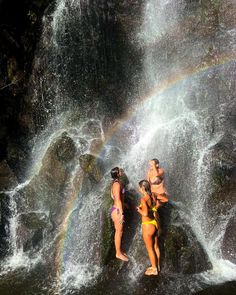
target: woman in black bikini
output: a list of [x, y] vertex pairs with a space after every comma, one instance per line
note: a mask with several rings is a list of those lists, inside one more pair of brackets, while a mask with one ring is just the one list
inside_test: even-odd
[[128, 261], [129, 260], [126, 254], [121, 251], [121, 242], [123, 231], [123, 224], [124, 220], [123, 209], [123, 195], [124, 193], [120, 183], [119, 176], [120, 178], [120, 172], [118, 167], [116, 167], [111, 170], [111, 176], [113, 180], [112, 182], [111, 191], [111, 196], [114, 201], [114, 203], [111, 209], [111, 217], [113, 221], [115, 229], [115, 235], [114, 240], [116, 252], [116, 258], [120, 259], [124, 261]]

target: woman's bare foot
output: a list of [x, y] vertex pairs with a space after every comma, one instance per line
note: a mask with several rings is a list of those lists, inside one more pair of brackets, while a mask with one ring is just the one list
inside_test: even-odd
[[116, 258], [121, 260], [124, 261], [129, 261], [128, 257], [126, 256], [128, 255], [125, 255], [121, 253], [122, 254], [116, 255]]
[[123, 255], [127, 257], [129, 256], [125, 253], [123, 252], [122, 252]]
[[150, 267], [146, 269], [145, 274], [146, 275], [158, 275], [158, 272], [156, 267]]

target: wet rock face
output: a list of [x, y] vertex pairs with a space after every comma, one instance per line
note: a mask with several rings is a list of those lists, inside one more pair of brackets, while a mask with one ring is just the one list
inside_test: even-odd
[[22, 193], [23, 195], [22, 200], [19, 201], [18, 206], [20, 210], [36, 210], [49, 211], [51, 222], [59, 224], [64, 215], [59, 213], [63, 211], [63, 206], [66, 202], [66, 198], [70, 196], [64, 194], [70, 176], [71, 168], [75, 164], [76, 148], [72, 139], [65, 134], [62, 134], [62, 136], [55, 140], [48, 149], [42, 161], [42, 166], [37, 176], [36, 174], [29, 184]]
[[[214, 164], [211, 174], [212, 178], [213, 193], [205, 201], [205, 211], [209, 219], [209, 226], [208, 231], [210, 232], [215, 226], [219, 221], [219, 217], [228, 216], [233, 214], [232, 210], [236, 205], [236, 165], [235, 142], [235, 137], [228, 133], [212, 148], [212, 157]], [[227, 245], [225, 249], [227, 249]]]
[[49, 219], [46, 215], [45, 213], [31, 212], [27, 212], [29, 213], [24, 213], [19, 216], [18, 218], [17, 239], [17, 243], [19, 243], [19, 246], [23, 247], [23, 251], [25, 252], [30, 251], [36, 251], [43, 247], [44, 242], [46, 243], [43, 238], [44, 232], [49, 229], [51, 224]]
[[79, 158], [80, 165], [83, 171], [90, 176], [91, 179], [98, 183], [99, 182], [101, 181], [103, 174], [103, 169], [101, 164], [101, 160], [100, 162], [99, 159], [94, 156], [89, 154], [84, 154], [86, 155], [81, 155]]
[[211, 265], [207, 256], [207, 255], [191, 229], [188, 225], [184, 223], [179, 214], [178, 209], [170, 205], [164, 205], [160, 210], [161, 229], [162, 228], [160, 239], [160, 244], [162, 259], [163, 269], [165, 272], [176, 273], [191, 274], [198, 273], [211, 268]]
[[200, 244], [195, 237], [192, 232], [190, 227], [186, 226], [179, 226], [171, 225], [168, 229], [166, 235], [164, 243], [164, 256], [165, 254], [164, 263], [164, 269], [167, 271], [187, 274], [191, 274], [200, 272], [209, 269], [210, 265], [206, 254], [203, 250]]
[[196, 295], [234, 295], [236, 292], [236, 285], [235, 281], [231, 281], [233, 282], [226, 282], [219, 285], [209, 287], [204, 290], [200, 291], [196, 293], [193, 294]]
[[9, 219], [11, 214], [10, 209], [10, 199], [8, 195], [6, 194], [1, 193], [0, 196], [0, 259], [8, 254], [9, 254], [9, 239], [8, 241], [9, 233]]
[[17, 181], [16, 177], [8, 165], [6, 161], [2, 161], [0, 164], [0, 191], [10, 190], [16, 186], [17, 185]]
[[[31, 67], [37, 42], [41, 32], [40, 27], [43, 14], [45, 9], [51, 1], [48, 0], [44, 1], [36, 0], [32, 1], [24, 0], [19, 2], [11, 0], [2, 0], [0, 3], [0, 24], [1, 28], [0, 37], [0, 97], [1, 104], [0, 111], [1, 122], [0, 127], [0, 160], [5, 159], [8, 153], [6, 148], [9, 143], [17, 143], [22, 149], [22, 145], [25, 145], [25, 139], [20, 138], [33, 133], [32, 117], [29, 114], [29, 110], [24, 102], [24, 95], [26, 94], [28, 81], [31, 71]], [[21, 112], [23, 107], [27, 112]]]
[[[113, 121], [123, 112], [128, 101], [134, 93], [141, 94], [136, 89], [138, 84], [142, 92], [140, 72], [142, 51], [134, 45], [134, 41], [137, 29], [141, 23], [141, 10], [145, 1], [104, 1], [96, 0], [91, 2], [64, 0], [65, 6], [59, 5], [62, 10], [57, 9], [56, 13], [60, 17], [54, 19], [54, 31], [52, 31], [52, 16], [51, 11], [45, 14], [44, 23], [44, 31], [36, 53], [33, 73], [30, 83], [30, 96], [26, 99], [33, 114], [36, 129], [47, 122], [48, 113], [53, 114], [55, 110], [55, 98], [58, 94], [61, 98], [65, 96], [69, 99], [63, 101], [63, 106], [70, 106], [72, 100], [82, 108], [84, 113], [90, 115], [89, 108], [94, 109], [94, 115], [107, 113], [104, 120]], [[40, 95], [35, 96], [35, 88]], [[57, 62], [63, 59], [63, 63]], [[43, 87], [39, 86], [42, 81]], [[41, 117], [37, 116], [40, 111]]]
[[236, 228], [236, 218], [234, 217], [233, 217], [229, 220], [224, 236], [222, 246], [222, 253], [224, 258], [236, 264], [236, 234], [235, 236]]

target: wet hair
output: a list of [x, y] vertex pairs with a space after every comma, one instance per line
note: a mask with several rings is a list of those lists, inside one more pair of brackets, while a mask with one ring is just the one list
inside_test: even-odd
[[159, 160], [155, 158], [150, 161], [154, 161], [156, 165], [159, 165]]
[[119, 167], [114, 167], [111, 171], [111, 176], [113, 180], [114, 178], [114, 180], [118, 178], [119, 178]]
[[123, 168], [119, 168], [119, 171], [122, 173], [124, 173], [124, 169]]
[[144, 188], [145, 192], [151, 197], [152, 195], [150, 183], [146, 180], [141, 180], [139, 183], [140, 188]]

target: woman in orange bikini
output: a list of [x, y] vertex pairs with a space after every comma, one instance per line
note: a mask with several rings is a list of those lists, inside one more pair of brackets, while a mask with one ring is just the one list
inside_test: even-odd
[[148, 267], [146, 271], [145, 270], [145, 275], [157, 275], [160, 270], [160, 253], [158, 243], [158, 224], [154, 216], [153, 208], [156, 206], [155, 199], [151, 191], [151, 186], [147, 180], [143, 180], [139, 182], [139, 190], [142, 194], [141, 203], [137, 209], [138, 213], [142, 216], [142, 232], [143, 238], [149, 257], [150, 262], [152, 267]]
[[114, 201], [114, 203], [111, 209], [111, 217], [113, 221], [115, 229], [115, 235], [114, 239], [116, 252], [116, 258], [120, 259], [124, 261], [128, 261], [129, 260], [126, 254], [121, 251], [121, 241], [123, 233], [123, 221], [124, 223], [123, 207], [124, 189], [122, 189], [120, 182], [120, 172], [118, 167], [116, 167], [111, 170], [111, 176], [113, 180], [112, 182], [111, 191], [111, 196]]

